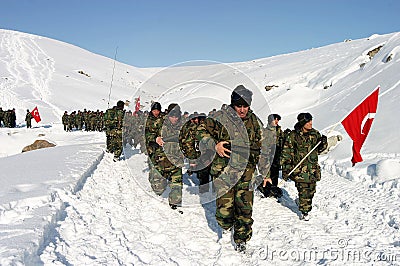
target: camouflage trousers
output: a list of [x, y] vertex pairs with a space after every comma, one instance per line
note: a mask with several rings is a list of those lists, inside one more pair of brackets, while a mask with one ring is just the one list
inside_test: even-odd
[[164, 194], [165, 189], [169, 186], [170, 192], [168, 197], [170, 205], [175, 205], [182, 206], [182, 168], [178, 167], [170, 167], [166, 169], [161, 167], [158, 163], [154, 164], [149, 161], [149, 165], [150, 169], [149, 174], [149, 181], [154, 192], [158, 195]]
[[299, 203], [299, 210], [303, 213], [307, 213], [311, 211], [312, 207], [312, 200], [314, 195], [316, 191], [316, 183], [314, 182], [310, 183], [296, 182], [295, 185], [298, 191]]
[[[235, 243], [245, 242], [249, 241], [252, 235], [252, 227], [253, 221], [252, 217], [253, 201], [254, 195], [253, 190], [250, 190], [250, 185], [254, 170], [253, 168], [248, 168], [242, 173], [232, 168], [228, 169], [225, 169], [218, 178], [212, 178], [216, 189], [219, 196], [216, 200], [216, 219], [219, 225], [224, 229], [229, 229], [233, 226], [234, 232], [233, 236]], [[229, 178], [234, 180], [239, 179], [231, 188], [227, 190], [226, 185], [226, 179], [222, 177], [225, 173], [225, 171], [229, 171]]]
[[107, 151], [111, 153], [114, 153], [114, 157], [119, 158], [122, 153], [123, 148], [122, 143], [122, 130], [118, 130], [114, 129], [106, 132], [106, 139]]
[[167, 179], [163, 177], [161, 173], [159, 172], [149, 158], [148, 162], [149, 166], [149, 180], [152, 190], [158, 195], [162, 195], [165, 190], [167, 186]]

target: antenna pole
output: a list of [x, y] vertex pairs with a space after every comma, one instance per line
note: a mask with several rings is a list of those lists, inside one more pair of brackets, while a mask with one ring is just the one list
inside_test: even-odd
[[115, 52], [113, 67], [113, 69], [111, 79], [109, 91], [108, 101], [107, 106], [107, 110], [109, 107], [110, 99], [112, 87], [114, 75], [115, 70], [115, 66], [117, 54], [118, 47], [117, 45]]

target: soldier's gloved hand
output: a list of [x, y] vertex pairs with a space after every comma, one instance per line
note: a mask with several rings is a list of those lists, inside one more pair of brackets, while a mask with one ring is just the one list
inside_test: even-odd
[[322, 146], [326, 144], [327, 144], [327, 137], [324, 135], [323, 134], [319, 140], [321, 142], [320, 146]]

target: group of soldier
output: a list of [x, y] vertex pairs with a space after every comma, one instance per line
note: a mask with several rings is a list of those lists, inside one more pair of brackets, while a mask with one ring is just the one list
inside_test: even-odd
[[103, 113], [105, 112], [99, 110], [95, 111], [89, 110], [84, 109], [84, 111], [72, 111], [69, 115], [67, 111], [65, 111], [62, 117], [62, 123], [65, 131], [83, 130], [88, 131], [103, 131], [104, 124], [103, 123]]
[[[182, 206], [182, 171], [185, 161], [189, 162], [189, 174], [196, 173], [200, 183], [199, 193], [212, 192], [216, 201], [216, 219], [224, 234], [232, 233], [236, 251], [243, 252], [252, 235], [252, 215], [254, 192], [254, 186], [266, 197], [270, 196], [281, 197], [283, 192], [278, 186], [278, 179], [281, 170], [283, 180], [294, 180], [298, 193], [298, 205], [301, 219], [307, 221], [312, 207], [312, 199], [316, 190], [316, 182], [320, 180], [320, 168], [318, 164], [318, 154], [327, 149], [327, 138], [312, 127], [312, 114], [300, 112], [293, 130], [282, 130], [278, 124], [281, 117], [277, 114], [269, 114], [266, 127], [251, 109], [252, 92], [240, 84], [232, 91], [230, 104], [224, 104], [220, 110], [213, 110], [207, 115], [203, 113], [194, 113], [187, 117], [183, 115], [180, 106], [175, 103], [170, 104], [164, 113], [159, 102], [152, 103], [149, 113], [125, 116], [124, 104], [121, 100], [112, 108], [107, 110], [104, 116], [104, 125], [106, 129], [108, 151], [114, 153], [115, 161], [120, 158], [123, 145], [127, 142], [140, 145], [142, 152], [147, 153], [149, 168], [149, 181], [152, 189], [158, 195], [162, 195], [169, 185], [168, 203], [173, 210]], [[142, 115], [139, 126], [122, 126], [126, 117], [138, 117]], [[129, 134], [130, 130], [135, 131], [141, 136], [135, 139]]]
[[[0, 127], [3, 127], [14, 128], [17, 126], [16, 121], [16, 113], [15, 108], [7, 110], [6, 111], [1, 108], [3, 107], [0, 107]], [[28, 108], [27, 111], [25, 118], [26, 126], [27, 128], [31, 128], [32, 126], [31, 120], [34, 118]]]
[[16, 117], [15, 108], [7, 110], [3, 110], [1, 106], [0, 109], [0, 127], [16, 128]]

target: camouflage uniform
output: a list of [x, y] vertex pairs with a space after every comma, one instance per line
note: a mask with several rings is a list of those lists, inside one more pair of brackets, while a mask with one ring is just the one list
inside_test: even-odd
[[[200, 149], [202, 153], [206, 153], [213, 149], [216, 143], [223, 141], [229, 141], [231, 144], [231, 153], [230, 158], [222, 157], [215, 155], [212, 162], [210, 174], [211, 174], [218, 197], [216, 201], [216, 218], [219, 225], [224, 229], [234, 228], [234, 239], [235, 243], [240, 243], [249, 241], [252, 235], [252, 227], [253, 221], [252, 217], [253, 191], [251, 187], [252, 177], [259, 159], [261, 143], [261, 123], [255, 114], [250, 109], [244, 119], [239, 118], [232, 106], [223, 105], [222, 109], [213, 114], [213, 118], [207, 117], [203, 123], [199, 125], [197, 138], [200, 142]], [[208, 147], [208, 151], [205, 151], [203, 147]], [[207, 156], [212, 159], [212, 153]]]
[[[147, 150], [152, 166], [151, 171], [149, 174], [149, 179], [156, 194], [161, 195], [168, 184], [171, 190], [169, 194], [169, 204], [173, 209], [182, 204], [182, 177], [183, 155], [180, 150], [179, 139], [179, 134], [181, 127], [180, 115], [181, 116], [179, 105], [171, 104], [168, 109], [169, 109], [168, 115], [155, 118], [151, 112], [146, 123], [146, 134]], [[176, 124], [172, 124], [169, 118], [171, 116], [176, 116], [180, 118]], [[164, 142], [163, 148], [155, 142], [157, 137], [161, 137]]]
[[28, 111], [30, 110], [27, 110], [26, 116], [25, 119], [27, 128], [31, 128], [32, 127], [31, 122], [31, 121], [33, 118], [32, 114]]
[[151, 186], [153, 190], [157, 195], [161, 195], [164, 191], [168, 182], [156, 168], [157, 160], [163, 153], [163, 148], [156, 143], [156, 138], [161, 136], [161, 131], [163, 124], [164, 120], [164, 116], [161, 112], [157, 118], [150, 112], [146, 121], [145, 132], [145, 136], [146, 144], [145, 146], [147, 150], [149, 167], [149, 181]]
[[[189, 163], [190, 167], [188, 171], [190, 176], [191, 173], [196, 173], [197, 177], [199, 181], [199, 192], [202, 193], [207, 192], [209, 188], [209, 184], [210, 166], [211, 160], [206, 161], [202, 160], [205, 156], [201, 157], [201, 153], [199, 149], [199, 143], [196, 137], [199, 124], [204, 122], [205, 115], [200, 119], [198, 114], [195, 113], [189, 117], [189, 121], [186, 122], [182, 128], [180, 136], [180, 142], [182, 151], [187, 158], [189, 158]], [[198, 123], [195, 122], [196, 118], [198, 119]]]
[[16, 117], [15, 108], [14, 108], [11, 110], [10, 111], [8, 119], [9, 117], [9, 124], [11, 128], [15, 128], [16, 126]]
[[[175, 206], [181, 206], [182, 202], [182, 169], [184, 161], [184, 157], [180, 149], [179, 138], [179, 134], [181, 127], [181, 120], [179, 120], [176, 124], [172, 124], [168, 117], [173, 113], [169, 113], [164, 120], [164, 124], [162, 128], [161, 136], [164, 142], [163, 151], [162, 155], [156, 158], [156, 168], [162, 175], [165, 178], [169, 181], [168, 184], [171, 190], [169, 194], [169, 203], [171, 207]], [[179, 114], [179, 119], [180, 119], [180, 111]]]
[[85, 131], [89, 131], [89, 117], [90, 111], [88, 111], [85, 109], [84, 108], [83, 117], [83, 121], [85, 129]]
[[65, 111], [62, 117], [62, 123], [64, 127], [65, 132], [66, 131], [69, 131], [69, 116], [67, 112], [68, 111]]
[[[106, 132], [106, 136], [107, 150], [109, 152], [114, 153], [115, 159], [118, 159], [122, 153], [122, 131], [124, 115], [123, 105], [124, 103], [120, 100], [115, 107], [108, 109], [104, 115], [104, 124]], [[122, 104], [119, 103], [122, 102]]]
[[73, 111], [68, 117], [69, 119], [68, 124], [69, 130], [73, 130], [73, 129], [75, 126], [75, 111]]
[[[304, 123], [300, 121], [295, 125], [295, 129], [289, 133], [284, 143], [280, 162], [282, 166], [282, 175], [285, 180], [289, 178], [294, 181], [298, 191], [299, 201], [299, 210], [305, 215], [312, 210], [312, 199], [316, 191], [316, 182], [321, 179], [320, 167], [318, 163], [318, 154], [325, 150], [327, 146], [326, 137], [322, 135], [316, 130], [313, 128], [307, 132], [302, 130]], [[321, 141], [321, 143], [294, 171], [290, 176], [288, 176], [289, 172], [316, 146], [319, 141]]]
[[[284, 133], [279, 125], [276, 126], [271, 124], [270, 120], [268, 124], [263, 130], [263, 137], [262, 146], [264, 150], [265, 148], [267, 153], [263, 156], [259, 164], [262, 169], [268, 173], [267, 177], [271, 178], [273, 184], [267, 183], [265, 187], [261, 183], [257, 189], [262, 192], [265, 197], [274, 196], [279, 198], [282, 194], [281, 188], [277, 188], [279, 175], [280, 165], [280, 158], [283, 146], [284, 137]], [[266, 159], [267, 161], [263, 160]]]
[[75, 116], [75, 125], [77, 130], [82, 130], [83, 124], [83, 118], [82, 114], [80, 110], [78, 110], [77, 114]]

